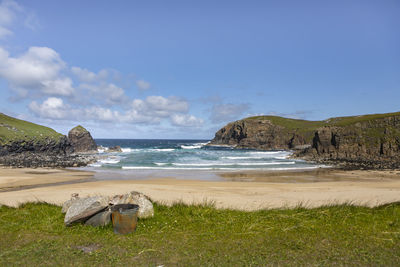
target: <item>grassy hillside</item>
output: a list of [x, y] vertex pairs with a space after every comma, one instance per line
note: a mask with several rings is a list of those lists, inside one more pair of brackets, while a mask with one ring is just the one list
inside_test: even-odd
[[59, 140], [63, 135], [50, 128], [11, 117], [4, 114], [0, 112], [0, 145], [5, 145], [15, 141], [23, 141], [27, 142], [31, 141], [35, 142], [39, 142], [42, 140]]
[[400, 112], [394, 112], [396, 113], [373, 114], [364, 115], [356, 116], [336, 117], [321, 121], [312, 121], [295, 119], [287, 118], [276, 116], [258, 116], [246, 118], [243, 120], [270, 120], [273, 124], [282, 126], [288, 129], [293, 129], [291, 130], [299, 129], [303, 129], [304, 131], [315, 130], [320, 127], [325, 126], [336, 126], [340, 127], [342, 126], [346, 126], [360, 122], [364, 122], [379, 119], [383, 119], [387, 117], [400, 116]]
[[253, 212], [247, 212], [231, 210], [218, 210], [209, 205], [201, 206], [190, 206], [178, 204], [171, 207], [155, 204], [155, 217], [149, 219], [139, 220], [136, 232], [125, 236], [114, 234], [111, 226], [97, 228], [81, 225], [65, 228], [60, 207], [44, 204], [27, 204], [17, 209], [0, 206], [0, 266], [7, 266], [62, 266], [245, 266], [398, 266], [400, 262], [400, 203], [395, 203], [374, 208], [359, 207], [350, 205], [329, 206], [311, 209], [304, 208], [265, 210]]

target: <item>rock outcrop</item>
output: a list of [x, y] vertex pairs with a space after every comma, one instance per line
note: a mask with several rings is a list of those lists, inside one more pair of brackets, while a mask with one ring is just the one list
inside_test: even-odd
[[219, 130], [209, 145], [227, 145], [239, 148], [245, 148], [265, 150], [295, 150], [295, 156], [319, 162], [338, 163], [344, 163], [365, 168], [400, 168], [400, 113], [379, 114], [349, 117], [332, 118], [324, 121], [309, 121], [289, 119], [272, 116], [262, 116], [249, 118], [231, 123]]
[[138, 217], [140, 218], [144, 218], [153, 217], [154, 215], [154, 210], [153, 205], [149, 198], [140, 192], [133, 191], [129, 193], [124, 195], [117, 195], [112, 198], [110, 202], [112, 205], [125, 204], [135, 204], [139, 206]]
[[79, 125], [69, 131], [68, 136], [69, 141], [73, 147], [74, 148], [74, 152], [97, 152], [97, 146], [89, 131], [88, 131], [83, 127]]
[[139, 206], [137, 217], [142, 219], [143, 218], [154, 217], [154, 208], [150, 199], [145, 195], [139, 192], [134, 191], [123, 195], [116, 195], [111, 197], [107, 196], [99, 196], [80, 198], [77, 193], [72, 194], [71, 199], [63, 203], [61, 212], [65, 214], [64, 222], [66, 226], [81, 222], [92, 226], [105, 226], [111, 222], [111, 213], [117, 205], [124, 204], [134, 204]]
[[84, 198], [80, 199], [76, 199], [68, 209], [65, 216], [64, 220], [64, 224], [68, 226], [76, 222], [85, 221], [92, 216], [104, 210], [108, 207], [109, 198], [102, 196], [95, 196], [93, 197]]
[[67, 137], [50, 128], [11, 117], [4, 114], [0, 113], [0, 165], [18, 167], [71, 167], [84, 166], [95, 161], [95, 156], [91, 155], [83, 155], [73, 154], [74, 148]]
[[[312, 129], [304, 129], [292, 127], [287, 127], [276, 123], [268, 117], [256, 117], [237, 121], [230, 123], [221, 129], [215, 134], [215, 138], [208, 144], [212, 146], [225, 145], [240, 148], [244, 148], [266, 150], [285, 150], [303, 148], [309, 146], [311, 142], [313, 134]], [[289, 121], [296, 121], [291, 119], [286, 119]]]

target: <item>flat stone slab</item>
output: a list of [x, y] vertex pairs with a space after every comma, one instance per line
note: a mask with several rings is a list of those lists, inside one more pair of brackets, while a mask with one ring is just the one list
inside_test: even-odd
[[107, 211], [100, 212], [93, 216], [88, 219], [85, 223], [85, 225], [88, 225], [96, 227], [100, 226], [104, 226], [108, 225], [111, 221], [111, 216], [112, 212], [109, 210], [105, 210]]
[[95, 197], [90, 197], [78, 199], [72, 203], [65, 215], [64, 222], [67, 227], [73, 223], [84, 221], [88, 218], [104, 209], [108, 207], [109, 201], [109, 197], [99, 196], [93, 196]]

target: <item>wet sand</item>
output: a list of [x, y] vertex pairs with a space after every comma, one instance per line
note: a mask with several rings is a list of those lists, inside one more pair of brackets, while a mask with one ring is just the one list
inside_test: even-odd
[[[322, 169], [311, 171], [249, 172], [234, 172], [218, 174], [225, 180], [221, 181], [207, 181], [158, 178], [143, 180], [108, 180], [83, 182], [82, 179], [91, 179], [91, 173], [72, 170], [34, 169], [0, 169], [0, 189], [14, 190], [0, 192], [0, 204], [15, 206], [32, 201], [43, 201], [59, 205], [70, 198], [72, 193], [78, 193], [82, 196], [93, 195], [108, 195], [121, 194], [133, 191], [139, 191], [144, 193], [154, 200], [162, 203], [169, 204], [180, 201], [188, 204], [210, 202], [214, 202], [217, 208], [230, 208], [244, 210], [254, 210], [268, 208], [294, 207], [300, 204], [309, 207], [315, 207], [323, 205], [337, 204], [350, 202], [358, 205], [373, 206], [393, 202], [400, 201], [400, 171], [346, 171], [330, 169]], [[35, 188], [27, 188], [23, 186], [35, 186]], [[61, 182], [65, 184], [56, 184]]]
[[0, 192], [8, 191], [12, 191], [36, 187], [56, 185], [66, 183], [73, 183], [89, 181], [93, 180], [93, 173], [91, 172], [75, 170], [45, 168], [0, 168]]

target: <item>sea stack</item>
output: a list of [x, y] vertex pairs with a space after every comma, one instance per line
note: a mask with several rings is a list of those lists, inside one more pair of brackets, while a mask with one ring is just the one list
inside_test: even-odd
[[93, 152], [97, 151], [97, 146], [89, 131], [88, 131], [83, 127], [80, 124], [69, 131], [68, 136], [68, 138], [74, 149], [74, 152]]

